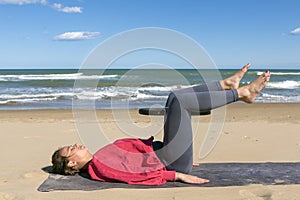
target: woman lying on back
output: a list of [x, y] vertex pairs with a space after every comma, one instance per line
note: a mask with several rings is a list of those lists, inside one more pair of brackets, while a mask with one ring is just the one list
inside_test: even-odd
[[247, 103], [252, 103], [258, 94], [266, 85], [270, 79], [270, 73], [268, 70], [247, 86], [239, 87], [240, 81], [251, 65], [247, 64], [232, 76], [223, 80], [206, 84], [196, 86], [171, 92], [166, 103], [167, 110], [165, 116], [163, 147], [159, 150], [153, 150], [153, 137], [146, 140], [134, 138], [127, 138], [118, 140], [100, 149], [93, 156], [85, 146], [76, 144], [63, 147], [54, 152], [52, 157], [53, 173], [68, 175], [73, 175], [81, 171], [87, 171], [91, 179], [110, 182], [125, 182], [129, 184], [154, 185], [160, 185], [170, 181], [180, 181], [193, 184], [203, 184], [210, 181], [190, 174], [193, 164], [193, 160], [191, 116], [191, 111], [210, 110], [238, 101], [243, 101]]

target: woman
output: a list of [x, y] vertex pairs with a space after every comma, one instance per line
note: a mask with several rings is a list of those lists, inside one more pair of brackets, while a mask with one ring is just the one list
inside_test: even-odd
[[85, 146], [76, 144], [69, 146], [65, 146], [55, 151], [52, 157], [53, 171], [55, 173], [70, 175], [78, 173], [80, 171], [87, 171], [91, 179], [102, 181], [115, 182], [125, 182], [129, 184], [156, 185], [160, 185], [170, 181], [180, 181], [193, 184], [203, 184], [210, 181], [190, 174], [193, 164], [193, 159], [191, 116], [191, 112], [197, 110], [210, 110], [237, 101], [243, 101], [247, 103], [252, 103], [258, 94], [266, 85], [270, 78], [270, 73], [268, 70], [247, 86], [239, 87], [240, 81], [251, 65], [247, 64], [232, 76], [220, 81], [196, 86], [171, 92], [166, 103], [167, 110], [165, 114], [164, 134], [163, 147], [155, 152], [153, 149], [153, 136], [147, 140], [129, 138], [121, 139], [102, 148], [93, 155], [89, 152]]

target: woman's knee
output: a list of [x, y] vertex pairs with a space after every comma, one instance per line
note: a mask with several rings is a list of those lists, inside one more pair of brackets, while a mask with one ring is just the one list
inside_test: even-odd
[[175, 110], [182, 109], [181, 107], [183, 106], [180, 104], [182, 104], [179, 99], [178, 95], [177, 95], [173, 92], [172, 91], [169, 95], [166, 106], [168, 109], [169, 110]]
[[174, 92], [170, 92], [168, 96], [168, 103], [170, 101], [171, 102], [175, 97], [176, 99], [176, 94], [175, 96]]
[[174, 100], [176, 100], [177, 99], [175, 94], [173, 93], [175, 92], [170, 92], [168, 96], [168, 98], [166, 102], [166, 107], [171, 107], [172, 103], [173, 105]]

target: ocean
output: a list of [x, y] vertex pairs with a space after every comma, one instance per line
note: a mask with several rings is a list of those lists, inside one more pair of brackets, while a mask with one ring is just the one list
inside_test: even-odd
[[[72, 109], [73, 100], [79, 100], [85, 104], [93, 103], [96, 109], [132, 109], [156, 105], [164, 105], [170, 91], [174, 89], [183, 88], [201, 83], [205, 81], [218, 80], [222, 77], [228, 77], [237, 70], [229, 69], [212, 70], [174, 69], [170, 70], [162, 69], [140, 69], [136, 70], [116, 69], [108, 69], [103, 72], [98, 70], [87, 70], [79, 71], [75, 69], [39, 69], [21, 70], [0, 70], [0, 110], [22, 110], [45, 109]], [[300, 70], [284, 70], [276, 69], [271, 71], [271, 80], [267, 87], [257, 96], [256, 103], [273, 103], [300, 102]], [[262, 70], [251, 69], [242, 80], [241, 85], [247, 84], [253, 80], [264, 71]]]

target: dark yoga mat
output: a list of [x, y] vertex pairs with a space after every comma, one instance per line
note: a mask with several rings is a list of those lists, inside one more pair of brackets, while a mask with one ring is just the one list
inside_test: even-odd
[[[295, 163], [210, 163], [202, 164], [198, 167], [194, 167], [192, 173], [200, 177], [209, 179], [210, 183], [199, 185], [194, 185], [177, 182], [167, 182], [166, 184], [158, 186], [153, 186], [131, 185], [123, 183], [114, 183], [95, 181], [91, 180], [80, 175], [70, 176], [65, 176], [53, 174], [50, 173], [48, 178], [42, 183], [38, 189], [38, 191], [45, 192], [56, 190], [83, 190], [87, 191], [114, 188], [160, 188], [183, 187], [209, 187], [240, 186], [252, 184], [277, 185], [296, 184], [300, 184], [300, 162]], [[43, 169], [48, 172], [51, 167], [47, 167]]]

